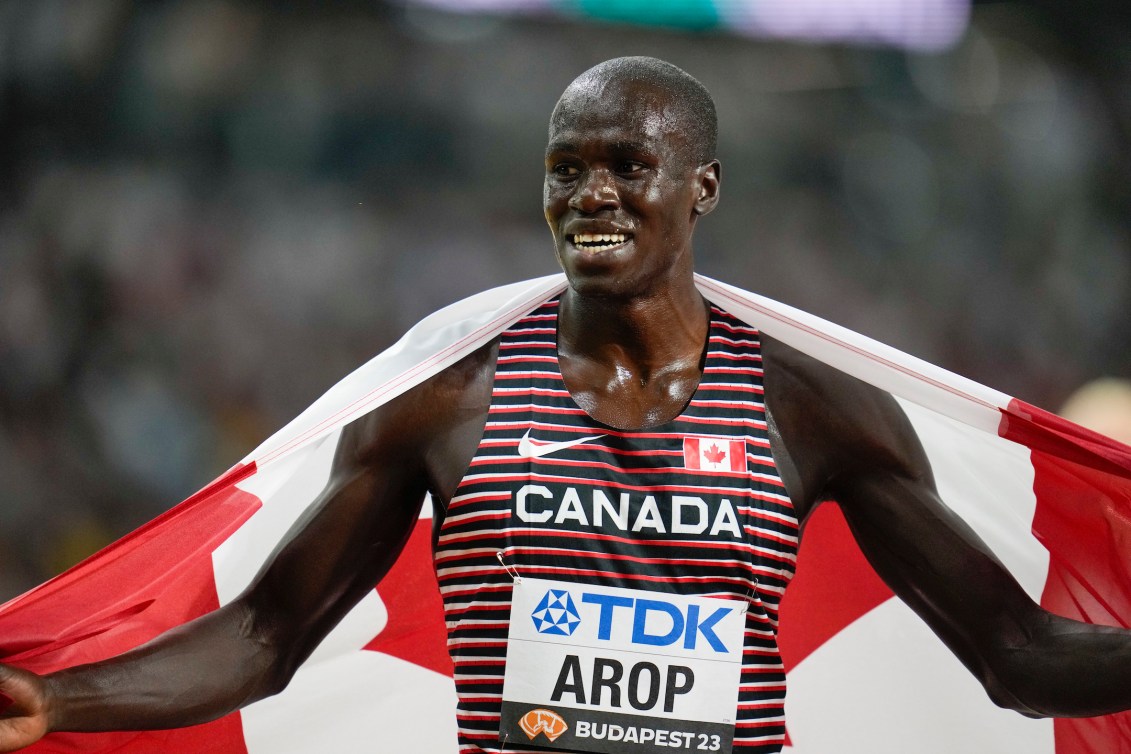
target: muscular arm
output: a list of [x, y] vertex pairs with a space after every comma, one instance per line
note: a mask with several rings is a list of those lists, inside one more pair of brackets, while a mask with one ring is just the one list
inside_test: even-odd
[[177, 727], [205, 722], [284, 689], [298, 667], [332, 628], [382, 578], [400, 552], [414, 524], [424, 494], [430, 487], [443, 505], [473, 453], [489, 403], [492, 347], [486, 347], [448, 370], [345, 428], [337, 449], [329, 481], [317, 501], [293, 527], [243, 594], [227, 605], [116, 658], [55, 673], [40, 681], [29, 673], [5, 679], [10, 671], [0, 668], [0, 685], [18, 702], [0, 718], [0, 752], [29, 743], [38, 733], [17, 730], [31, 726], [59, 731], [135, 730]]
[[350, 427], [343, 435], [328, 484], [309, 512], [297, 523], [247, 590], [231, 603], [116, 659], [59, 672], [47, 679], [53, 703], [52, 729], [77, 731], [176, 727], [203, 722], [281, 690], [301, 663], [342, 616], [378, 581], [396, 556], [408, 534], [426, 486], [418, 451], [407, 448], [380, 458], [371, 457], [364, 446], [376, 449], [388, 444], [378, 438], [368, 444], [357, 427]]
[[975, 532], [940, 500], [926, 455], [909, 421], [891, 396], [775, 342], [766, 347], [766, 382], [769, 407], [778, 429], [780, 445], [787, 456], [785, 478], [803, 516], [822, 498], [837, 501], [859, 545], [879, 576], [922, 618], [984, 686], [995, 703], [1031, 716], [1086, 716], [1131, 709], [1131, 633], [1082, 623], [1045, 612], [1030, 599]]

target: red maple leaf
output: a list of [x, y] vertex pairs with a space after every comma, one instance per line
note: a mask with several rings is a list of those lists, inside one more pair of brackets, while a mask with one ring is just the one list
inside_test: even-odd
[[703, 455], [706, 460], [713, 464], [720, 464], [726, 457], [726, 452], [719, 449], [716, 444], [712, 444], [710, 448], [703, 451]]
[[450, 677], [453, 673], [452, 663], [447, 650], [443, 606], [432, 564], [431, 550], [432, 520], [423, 518], [418, 520], [409, 540], [400, 556], [377, 588], [388, 612], [388, 623], [378, 636], [367, 644], [364, 649], [382, 652]]

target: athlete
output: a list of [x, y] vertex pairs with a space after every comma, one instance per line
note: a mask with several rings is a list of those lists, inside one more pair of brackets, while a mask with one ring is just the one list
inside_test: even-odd
[[[774, 639], [777, 600], [788, 579], [799, 526], [820, 500], [839, 504], [858, 543], [880, 576], [914, 609], [978, 679], [995, 702], [1029, 716], [1094, 716], [1131, 708], [1131, 638], [1125, 631], [1083, 624], [1047, 613], [1034, 604], [974, 532], [940, 501], [924, 450], [892, 397], [761, 334], [705, 302], [693, 283], [692, 231], [720, 200], [714, 105], [703, 86], [675, 66], [650, 58], [623, 58], [600, 64], [571, 82], [552, 112], [546, 156], [544, 210], [569, 288], [488, 346], [347, 427], [339, 444], [330, 480], [312, 511], [288, 534], [245, 593], [233, 602], [117, 658], [40, 677], [16, 668], [0, 668], [0, 692], [13, 701], [0, 718], [0, 751], [18, 750], [49, 732], [173, 728], [207, 721], [280, 691], [333, 625], [388, 571], [408, 536], [426, 491], [438, 508], [437, 568], [453, 637], [486, 636], [480, 675], [488, 693], [475, 696], [460, 641], [451, 642], [461, 700], [461, 743], [465, 751], [523, 751], [531, 739], [500, 741], [500, 690], [505, 664], [512, 575], [573, 582], [593, 591], [604, 616], [658, 603], [657, 594], [692, 599], [723, 592], [745, 605], [741, 678], [725, 692], [738, 712], [733, 738], [716, 749], [766, 753], [781, 751], [783, 682]], [[555, 694], [569, 702], [595, 692], [610, 700], [621, 677], [606, 663], [593, 689], [569, 662], [549, 670]], [[676, 706], [693, 679], [672, 662], [658, 706]], [[722, 639], [722, 622], [701, 612], [687, 641]], [[516, 721], [548, 735], [556, 731], [553, 719], [536, 715]], [[487, 513], [476, 508], [487, 484], [499, 493]], [[474, 548], [461, 538], [483, 537], [488, 544]]]

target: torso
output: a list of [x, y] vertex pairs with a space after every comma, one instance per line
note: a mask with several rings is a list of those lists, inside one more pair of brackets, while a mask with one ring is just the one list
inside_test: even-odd
[[[437, 570], [445, 603], [460, 702], [461, 743], [470, 750], [499, 751], [498, 716], [512, 580], [496, 559], [497, 551], [521, 575], [669, 592], [737, 597], [748, 602], [746, 645], [735, 752], [779, 752], [785, 727], [780, 714], [785, 682], [776, 648], [777, 603], [793, 571], [798, 523], [774, 462], [762, 399], [761, 353], [758, 333], [715, 309], [703, 376], [687, 407], [676, 418], [646, 430], [617, 430], [593, 419], [566, 390], [556, 356], [556, 305], [551, 302], [509, 330], [499, 339], [489, 411], [475, 456], [454, 494], [441, 496], [447, 512], [437, 541]], [[555, 444], [589, 437], [593, 439], [534, 458], [520, 456], [520, 442], [529, 429], [530, 441]], [[484, 382], [475, 376], [471, 381], [480, 391]]]

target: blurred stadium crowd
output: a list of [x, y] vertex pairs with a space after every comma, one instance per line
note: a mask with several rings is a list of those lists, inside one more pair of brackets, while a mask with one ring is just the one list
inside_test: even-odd
[[780, 41], [536, 18], [454, 17], [415, 6], [374, 2], [272, 4], [246, 1], [0, 0], [0, 600], [11, 597], [166, 509], [227, 468], [339, 378], [429, 311], [481, 288], [556, 270], [539, 208], [547, 114], [564, 85], [587, 66], [620, 54], [651, 54], [676, 62], [704, 81], [719, 102], [724, 179], [722, 207], [697, 232], [700, 271], [800, 306], [1034, 403], [1055, 409], [1078, 384], [1100, 374], [1131, 375], [1131, 264], [1128, 205], [1128, 37], [1099, 38], [1046, 7], [1011, 3], [976, 4], [969, 29], [955, 49], [934, 54]]

